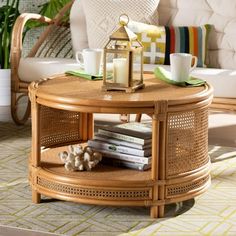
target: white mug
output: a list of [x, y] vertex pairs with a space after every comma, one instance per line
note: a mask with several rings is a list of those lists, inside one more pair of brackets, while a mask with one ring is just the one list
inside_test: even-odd
[[[189, 79], [190, 72], [194, 69], [196, 68], [198, 60], [196, 56], [192, 56], [191, 54], [185, 53], [173, 53], [171, 54], [170, 55], [171, 76], [171, 79], [178, 82], [184, 81]], [[194, 63], [193, 66], [191, 66], [192, 62], [193, 58], [194, 59]]]
[[100, 73], [102, 57], [103, 50], [101, 49], [92, 49], [86, 48], [88, 49], [83, 49], [83, 51], [81, 52], [79, 51], [75, 54], [77, 62], [78, 62], [80, 67], [82, 67], [87, 74], [95, 75], [99, 75]]

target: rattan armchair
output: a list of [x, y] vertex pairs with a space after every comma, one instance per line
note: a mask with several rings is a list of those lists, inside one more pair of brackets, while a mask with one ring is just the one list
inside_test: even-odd
[[[12, 35], [11, 54], [11, 112], [13, 120], [16, 124], [21, 125], [26, 122], [30, 115], [30, 102], [28, 98], [28, 88], [29, 82], [22, 81], [19, 76], [18, 71], [20, 60], [23, 54], [23, 43], [22, 43], [24, 28], [27, 21], [32, 20], [38, 21], [46, 24], [43, 32], [37, 40], [27, 56], [30, 57], [53, 57], [72, 58], [73, 54], [71, 40], [69, 22], [69, 13], [74, 0], [71, 1], [71, 2], [64, 6], [55, 18], [51, 19], [41, 15], [37, 14], [33, 14], [25, 13], [20, 15], [16, 21], [14, 26]], [[24, 110], [24, 114], [20, 116], [19, 113], [19, 103], [23, 97], [27, 97], [27, 106]]]

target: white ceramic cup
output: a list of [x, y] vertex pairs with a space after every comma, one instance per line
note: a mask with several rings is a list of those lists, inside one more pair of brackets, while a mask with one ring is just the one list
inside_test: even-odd
[[87, 74], [95, 75], [99, 75], [100, 73], [101, 65], [103, 50], [101, 49], [92, 49], [86, 48], [88, 49], [84, 49], [81, 53], [80, 51], [76, 52], [75, 57], [76, 55], [76, 59], [80, 67], [82, 67]]
[[[171, 54], [170, 55], [171, 76], [171, 79], [178, 82], [184, 81], [189, 79], [190, 72], [194, 69], [196, 68], [198, 60], [196, 56], [192, 56], [191, 54], [185, 53], [173, 53]], [[194, 58], [194, 63], [192, 67], [191, 65]]]

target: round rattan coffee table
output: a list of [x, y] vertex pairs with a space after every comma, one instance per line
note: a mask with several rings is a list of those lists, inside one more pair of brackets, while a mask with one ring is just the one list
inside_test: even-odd
[[[41, 194], [59, 199], [89, 204], [96, 204], [116, 206], [145, 206], [150, 207], [151, 217], [162, 217], [164, 213], [164, 206], [171, 203], [178, 202], [192, 198], [204, 192], [210, 186], [210, 162], [208, 154], [208, 108], [212, 99], [212, 87], [207, 84], [200, 87], [185, 88], [173, 86], [160, 81], [151, 74], [145, 74], [145, 88], [130, 94], [116, 91], [106, 92], [101, 91], [102, 81], [90, 81], [77, 77], [61, 75], [31, 83], [29, 93], [32, 105], [32, 150], [29, 162], [29, 178], [32, 189], [32, 199], [34, 203], [39, 203]], [[67, 149], [67, 145], [77, 143], [84, 143], [93, 136], [94, 125], [93, 120], [93, 113], [142, 114], [149, 114], [152, 118], [152, 169], [147, 171], [140, 171], [109, 166], [100, 164], [89, 172], [70, 172], [66, 171], [58, 156], [59, 152]]]

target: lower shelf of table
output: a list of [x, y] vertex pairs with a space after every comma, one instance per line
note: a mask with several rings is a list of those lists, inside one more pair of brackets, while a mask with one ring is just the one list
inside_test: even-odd
[[[59, 152], [66, 150], [65, 147], [60, 147], [46, 150], [41, 153], [41, 162], [39, 167], [35, 167], [29, 162], [29, 166], [30, 173], [29, 177], [32, 189], [44, 195], [59, 199], [89, 204], [139, 206], [153, 206], [162, 205], [189, 199], [202, 193], [209, 187], [210, 183], [209, 165], [204, 166], [199, 170], [194, 170], [194, 174], [190, 174], [184, 178], [177, 178], [169, 180], [155, 181], [151, 179], [151, 170], [145, 171], [141, 171], [108, 166], [100, 164], [90, 171], [76, 172], [72, 172], [66, 171], [63, 164], [58, 156]], [[160, 200], [153, 200], [153, 195], [155, 186], [159, 186], [164, 192], [164, 197]]]

